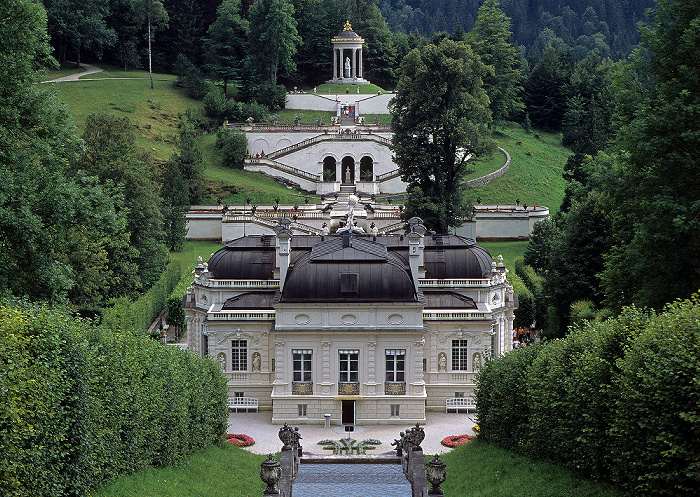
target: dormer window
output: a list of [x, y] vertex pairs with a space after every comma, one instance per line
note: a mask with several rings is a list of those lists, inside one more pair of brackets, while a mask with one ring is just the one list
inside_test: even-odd
[[343, 294], [358, 294], [359, 288], [359, 273], [340, 273], [340, 292]]

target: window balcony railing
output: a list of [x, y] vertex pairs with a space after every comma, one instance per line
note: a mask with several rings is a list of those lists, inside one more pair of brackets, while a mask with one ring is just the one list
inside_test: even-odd
[[310, 382], [292, 382], [292, 395], [313, 395], [313, 384]]
[[406, 382], [385, 382], [385, 387], [384, 389], [385, 395], [406, 395]]
[[344, 382], [338, 382], [338, 395], [359, 395], [359, 382], [348, 383]]

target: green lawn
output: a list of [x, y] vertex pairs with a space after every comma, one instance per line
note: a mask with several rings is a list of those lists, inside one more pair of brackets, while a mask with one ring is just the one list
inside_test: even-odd
[[[321, 94], [328, 95], [326, 94], [336, 95], [345, 94], [347, 89], [347, 94], [357, 94], [359, 89], [359, 94], [376, 94], [380, 91], [385, 94], [387, 92], [380, 87], [374, 84], [349, 85], [331, 84], [322, 84], [317, 86], [317, 94]], [[304, 88], [302, 89], [308, 93], [313, 93], [313, 87], [309, 88]]]
[[224, 443], [222, 447], [212, 446], [189, 457], [184, 465], [161, 468], [149, 468], [128, 476], [119, 478], [113, 483], [90, 492], [90, 497], [180, 497], [187, 496], [210, 497], [260, 497], [266, 486], [259, 478], [260, 464], [265, 458], [236, 447], [229, 443]]
[[471, 442], [460, 446], [440, 457], [447, 463], [447, 479], [442, 486], [446, 496], [473, 497], [490, 497], [495, 495], [533, 497], [622, 497], [623, 493], [613, 488], [584, 479], [569, 470], [547, 463], [532, 460], [489, 444]]
[[498, 255], [502, 255], [504, 263], [511, 275], [515, 274], [515, 269], [514, 262], [516, 258], [523, 256], [528, 244], [528, 241], [510, 241], [508, 242], [478, 242], [481, 246], [488, 250], [494, 260], [497, 260]]

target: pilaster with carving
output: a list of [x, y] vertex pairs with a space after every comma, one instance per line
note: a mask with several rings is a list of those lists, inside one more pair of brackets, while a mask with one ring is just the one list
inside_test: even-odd
[[331, 361], [330, 353], [331, 341], [327, 339], [321, 340], [322, 354], [322, 365], [321, 378], [322, 380], [321, 385], [322, 393], [325, 395], [331, 395], [331, 386], [332, 386], [330, 373]]
[[423, 362], [425, 339], [423, 338], [415, 340], [413, 344], [413, 367], [414, 371], [413, 374], [414, 378], [411, 384], [412, 395], [425, 395], [425, 384], [423, 370]]
[[366, 395], [375, 395], [377, 383], [376, 382], [376, 347], [377, 343], [376, 339], [372, 339], [367, 341], [367, 357], [368, 361], [367, 374], [367, 382], [366, 386], [367, 390]]
[[287, 383], [285, 380], [285, 342], [274, 340], [275, 352], [275, 379], [273, 385], [273, 395], [284, 395], [286, 393], [286, 387]]

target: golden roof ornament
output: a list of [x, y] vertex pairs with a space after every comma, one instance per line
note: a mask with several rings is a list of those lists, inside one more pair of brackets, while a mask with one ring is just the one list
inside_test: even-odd
[[352, 28], [350, 23], [349, 20], [346, 20], [346, 22], [344, 26], [344, 31], [352, 31]]

